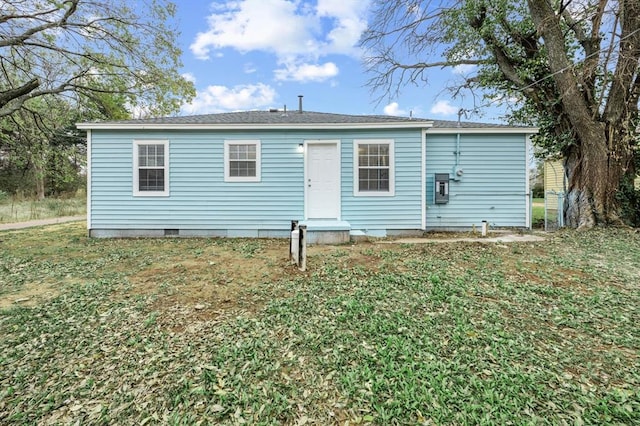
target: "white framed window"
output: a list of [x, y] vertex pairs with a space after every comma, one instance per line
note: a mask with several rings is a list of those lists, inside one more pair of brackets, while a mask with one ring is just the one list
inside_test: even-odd
[[393, 196], [395, 191], [394, 184], [394, 141], [389, 139], [369, 139], [365, 140], [354, 140], [354, 196]]
[[224, 178], [226, 182], [259, 182], [261, 179], [261, 145], [259, 140], [226, 140], [224, 146]]
[[165, 140], [135, 140], [133, 146], [133, 196], [169, 196], [169, 143]]

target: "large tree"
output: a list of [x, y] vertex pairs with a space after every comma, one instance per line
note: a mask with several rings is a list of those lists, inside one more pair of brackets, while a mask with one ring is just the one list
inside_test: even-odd
[[177, 113], [181, 104], [194, 95], [193, 85], [179, 75], [181, 50], [177, 47], [177, 33], [173, 19], [175, 7], [169, 0], [138, 0], [134, 2], [126, 0], [0, 0], [0, 117], [11, 115], [25, 106], [30, 99], [53, 94], [88, 99], [100, 98], [104, 94], [118, 94], [126, 97], [130, 109], [150, 115]]
[[574, 227], [591, 227], [597, 224], [621, 223], [626, 192], [620, 190], [637, 174], [634, 163], [638, 158], [638, 102], [640, 94], [640, 0], [493, 0], [431, 1], [377, 0], [373, 20], [363, 39], [372, 87], [391, 95], [406, 83], [428, 83], [428, 70], [432, 68], [468, 66], [469, 74], [452, 86], [452, 90], [483, 90], [485, 98], [517, 99], [511, 119], [522, 123], [539, 125], [540, 133], [535, 141], [544, 152], [559, 154], [564, 157], [568, 179], [566, 223]]
[[[74, 191], [78, 188], [81, 177], [81, 169], [86, 163], [86, 136], [75, 129], [75, 122], [80, 118], [80, 112], [76, 106], [71, 104], [61, 97], [53, 95], [43, 95], [31, 100], [24, 106], [9, 116], [0, 118], [0, 190], [9, 193], [20, 192], [41, 199], [48, 195]], [[102, 115], [90, 114], [90, 110], [88, 114], [83, 112], [83, 117], [88, 118], [97, 117], [106, 118]]]

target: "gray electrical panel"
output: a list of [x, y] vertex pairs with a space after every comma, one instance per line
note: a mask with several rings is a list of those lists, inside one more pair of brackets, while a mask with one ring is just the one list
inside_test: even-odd
[[444, 204], [448, 203], [449, 199], [449, 173], [435, 173], [435, 204]]

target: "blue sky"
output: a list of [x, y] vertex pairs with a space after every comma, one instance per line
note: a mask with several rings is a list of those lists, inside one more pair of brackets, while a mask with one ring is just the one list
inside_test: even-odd
[[[358, 41], [369, 20], [370, 0], [177, 0], [178, 20], [181, 31], [180, 45], [183, 51], [183, 75], [195, 83], [198, 95], [191, 103], [183, 106], [182, 113], [186, 115], [257, 109], [282, 108], [294, 109], [298, 107], [298, 95], [304, 95], [304, 108], [308, 110], [352, 114], [382, 114], [407, 116], [412, 112], [415, 117], [456, 120], [459, 108], [471, 108], [470, 100], [452, 99], [447, 91], [443, 90], [448, 81], [456, 78], [460, 70], [434, 70], [429, 75], [429, 86], [406, 86], [396, 99], [385, 99], [378, 103], [377, 99], [382, 93], [372, 93], [366, 84], [369, 77], [362, 62], [362, 52], [358, 47]], [[472, 120], [500, 121], [501, 110], [494, 108], [484, 110], [484, 116], [468, 117]]]

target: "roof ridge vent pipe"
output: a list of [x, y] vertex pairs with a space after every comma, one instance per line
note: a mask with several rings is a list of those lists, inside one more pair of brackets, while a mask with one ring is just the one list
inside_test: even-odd
[[284, 104], [283, 113], [281, 116], [286, 117], [287, 115], [287, 108], [286, 104]]
[[299, 113], [303, 113], [303, 95], [298, 95], [299, 101], [299, 107], [298, 111]]

